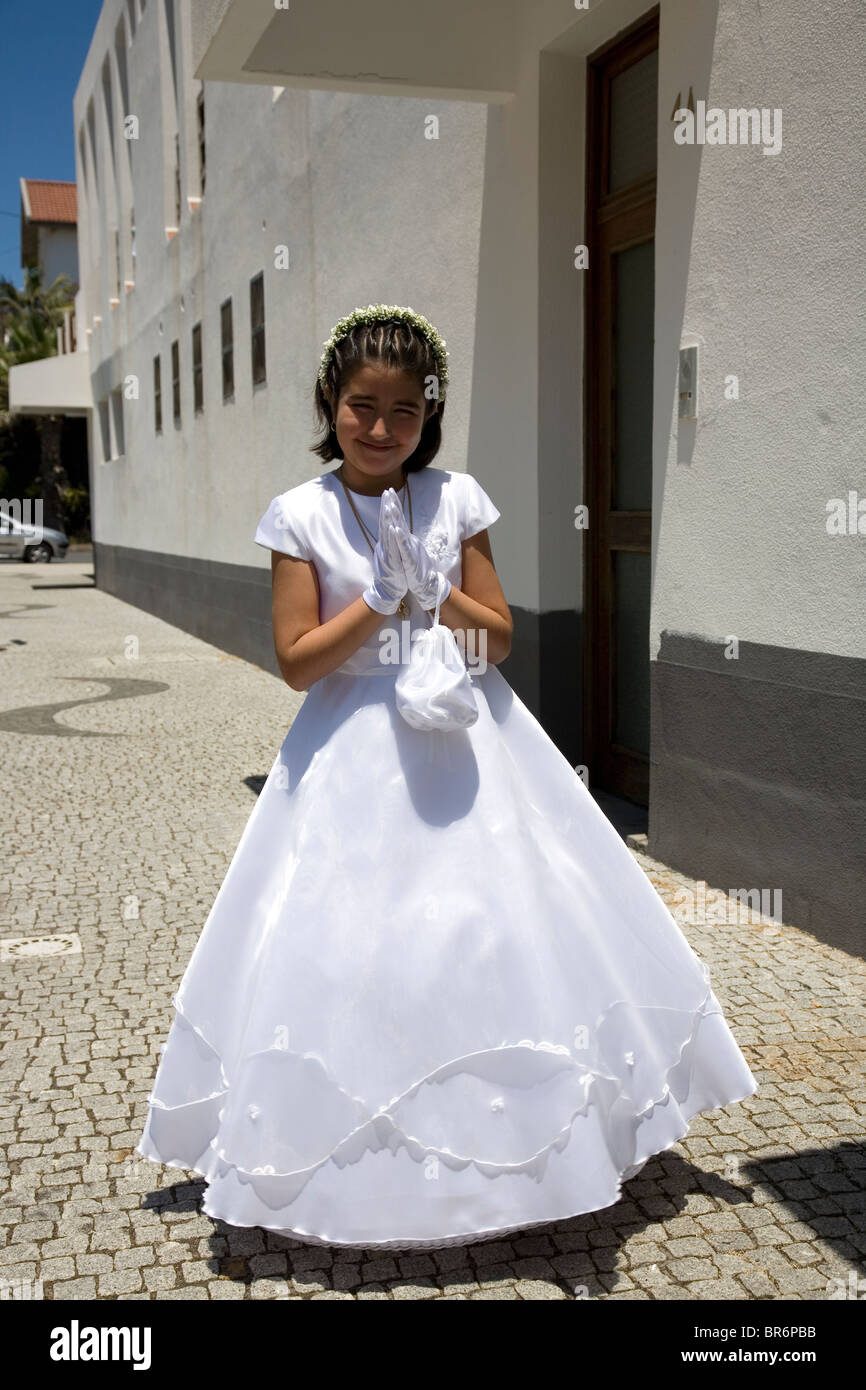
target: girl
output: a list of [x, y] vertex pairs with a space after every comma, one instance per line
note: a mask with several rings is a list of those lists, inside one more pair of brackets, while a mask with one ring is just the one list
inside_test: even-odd
[[[406, 1249], [466, 1243], [608, 1207], [648, 1159], [685, 1136], [692, 1116], [753, 1094], [758, 1085], [727, 1026], [706, 968], [583, 783], [496, 668], [510, 650], [512, 619], [493, 564], [487, 530], [500, 513], [473, 476], [429, 467], [439, 450], [447, 377], [446, 345], [425, 318], [399, 306], [374, 305], [341, 319], [324, 347], [315, 401], [326, 433], [314, 452], [340, 466], [271, 500], [254, 538], [272, 551], [273, 623], [278, 667], [292, 689], [310, 691], [277, 755], [183, 977], [138, 1152], [157, 1162], [197, 1171], [208, 1180], [203, 1211], [232, 1225], [264, 1227], [312, 1244]], [[439, 622], [464, 635], [471, 681], [478, 716], [468, 728], [421, 730], [402, 719], [395, 692], [402, 664], [382, 656], [393, 629], [424, 630], [439, 598]]]

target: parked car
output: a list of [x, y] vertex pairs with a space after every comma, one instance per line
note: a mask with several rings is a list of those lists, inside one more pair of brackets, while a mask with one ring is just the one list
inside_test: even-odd
[[16, 520], [13, 516], [0, 511], [0, 555], [28, 562], [49, 562], [55, 558], [64, 558], [70, 541], [63, 531], [46, 527], [40, 527]]

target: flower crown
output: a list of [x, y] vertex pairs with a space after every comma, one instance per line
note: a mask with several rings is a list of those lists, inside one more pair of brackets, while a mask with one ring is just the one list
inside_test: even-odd
[[445, 341], [429, 321], [409, 307], [378, 304], [355, 309], [352, 313], [338, 321], [325, 343], [318, 374], [318, 378], [323, 387], [326, 383], [326, 374], [336, 343], [345, 337], [357, 324], [383, 322], [395, 319], [411, 325], [426, 339], [434, 355], [438, 371], [438, 399], [444, 399], [448, 381], [447, 352]]

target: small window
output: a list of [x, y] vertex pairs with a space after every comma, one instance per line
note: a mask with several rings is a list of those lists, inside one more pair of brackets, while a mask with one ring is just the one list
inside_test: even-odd
[[234, 398], [233, 332], [232, 301], [230, 297], [221, 306], [221, 339], [222, 361], [222, 388], [224, 401]]
[[254, 386], [266, 382], [265, 328], [264, 283], [263, 272], [259, 272], [250, 282], [251, 353], [252, 357], [252, 380]]
[[175, 226], [180, 228], [181, 222], [181, 189], [180, 166], [180, 156], [179, 135], [175, 134]]
[[179, 340], [173, 340], [171, 347], [172, 379], [172, 392], [173, 414], [174, 424], [179, 425], [181, 421], [180, 367], [179, 362]]
[[204, 87], [203, 84], [197, 98], [197, 118], [200, 176], [200, 195], [204, 197], [206, 178], [206, 161]]
[[155, 433], [162, 433], [162, 411], [161, 388], [161, 361], [160, 356], [156, 355], [153, 360], [154, 419]]
[[108, 398], [105, 398], [98, 402], [98, 412], [100, 431], [100, 438], [103, 463], [111, 460], [111, 438], [109, 408]]
[[201, 413], [203, 409], [203, 380], [201, 324], [197, 323], [192, 330], [192, 356], [194, 409], [195, 413]]
[[81, 173], [81, 181], [86, 186], [89, 178], [88, 174], [86, 152], [84, 124], [79, 129], [79, 157]]
[[117, 459], [123, 457], [125, 453], [125, 439], [123, 401], [122, 389], [118, 388], [111, 392], [112, 459]]

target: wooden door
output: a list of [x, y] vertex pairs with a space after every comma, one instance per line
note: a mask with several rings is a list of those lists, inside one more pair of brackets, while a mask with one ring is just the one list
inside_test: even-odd
[[593, 786], [647, 805], [649, 785], [649, 644], [653, 415], [654, 255], [658, 57], [658, 9], [588, 60], [587, 242], [590, 257], [587, 300], [585, 405], [586, 421], [585, 477], [589, 516], [586, 553], [585, 756]]

